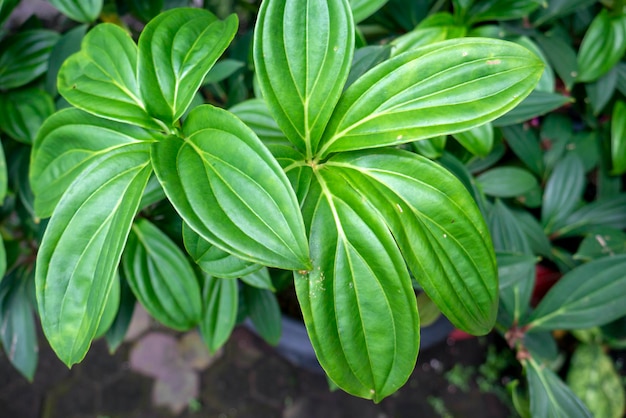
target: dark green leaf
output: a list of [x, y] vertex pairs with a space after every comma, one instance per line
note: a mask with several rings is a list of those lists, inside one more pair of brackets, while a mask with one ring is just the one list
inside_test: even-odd
[[493, 123], [494, 126], [501, 127], [515, 124], [527, 121], [535, 117], [543, 115], [573, 101], [570, 97], [559, 94], [535, 90], [521, 103], [511, 111], [505, 115], [497, 119]]
[[512, 211], [517, 220], [517, 223], [526, 236], [533, 254], [541, 255], [550, 258], [552, 253], [552, 245], [549, 239], [538, 220], [529, 212], [520, 210], [521, 211]]
[[206, 76], [202, 84], [205, 85], [213, 83], [217, 83], [226, 79], [234, 73], [245, 66], [244, 62], [232, 59], [224, 59], [215, 63]]
[[122, 260], [126, 278], [137, 299], [155, 319], [168, 326], [178, 330], [186, 330], [191, 328], [199, 322], [202, 314], [200, 288], [195, 274], [184, 254], [169, 237], [146, 219], [141, 219], [133, 225]]
[[452, 135], [462, 146], [475, 155], [484, 157], [490, 153], [493, 147], [494, 137], [493, 127], [491, 123], [487, 123], [473, 128], [466, 131], [459, 132]]
[[265, 102], [260, 99], [252, 99], [240, 103], [228, 109], [241, 119], [246, 125], [250, 127], [261, 140], [266, 144], [281, 143], [285, 143], [289, 144], [284, 134], [280, 129], [271, 115]]
[[615, 105], [613, 109], [611, 124], [611, 142], [612, 172], [614, 174], [623, 174], [626, 170], [626, 102], [619, 100]]
[[579, 157], [574, 154], [568, 154], [565, 158], [558, 162], [547, 181], [544, 193], [543, 202], [541, 213], [541, 221], [545, 230], [549, 233], [554, 232], [557, 226], [561, 224], [574, 210], [581, 200], [585, 185], [585, 180], [584, 167]]
[[445, 150], [447, 139], [447, 135], [442, 135], [437, 137], [420, 140], [413, 142], [412, 144], [415, 150], [420, 154], [430, 159], [437, 159], [442, 156]]
[[626, 228], [626, 194], [623, 193], [598, 200], [580, 207], [563, 221], [563, 226], [554, 233], [560, 236], [570, 236], [583, 234], [592, 230], [597, 226], [608, 226], [618, 229], [622, 229]]
[[585, 261], [590, 261], [594, 259], [620, 254], [626, 253], [626, 233], [618, 229], [607, 227], [599, 227], [585, 237], [579, 246], [574, 258]]
[[355, 51], [354, 56], [348, 77], [345, 86], [350, 86], [355, 81], [372, 68], [389, 58], [391, 49], [389, 45], [370, 45], [360, 48]]
[[406, 382], [415, 365], [419, 344], [419, 319], [414, 293], [405, 263], [392, 236], [375, 206], [366, 200], [360, 192], [347, 185], [341, 168], [333, 166], [318, 170], [316, 188], [309, 193], [305, 208], [310, 221], [310, 240], [313, 268], [306, 274], [295, 273], [295, 284], [306, 327], [318, 359], [331, 380], [344, 390], [354, 395], [378, 401], [394, 392]]
[[251, 273], [241, 276], [241, 280], [248, 285], [262, 289], [267, 289], [273, 292], [277, 291], [274, 286], [268, 269], [264, 267], [257, 270]]
[[134, 15], [143, 21], [147, 22], [154, 18], [163, 10], [164, 4], [164, 0], [132, 0], [128, 2], [130, 9]]
[[361, 22], [374, 13], [388, 2], [388, 0], [349, 0], [350, 5], [355, 23]]
[[502, 132], [507, 143], [512, 150], [529, 169], [535, 174], [542, 177], [545, 170], [543, 158], [543, 152], [538, 138], [534, 131], [528, 127], [520, 124], [507, 126], [502, 128]]
[[299, 0], [295, 1], [278, 0], [263, 2], [258, 17], [254, 40], [254, 61], [262, 94], [278, 124], [292, 143], [310, 158], [316, 149], [347, 79], [354, 47], [354, 26], [348, 3], [344, 0], [332, 0], [321, 2], [317, 0]]
[[304, 226], [296, 197], [282, 169], [253, 132], [238, 119], [227, 111], [204, 104], [190, 112], [184, 127], [186, 138], [169, 137], [154, 144], [152, 151], [152, 159], [155, 171], [168, 197], [187, 224], [205, 239], [222, 249], [246, 260], [266, 265], [288, 269], [308, 269], [310, 264]]
[[204, 311], [202, 319], [200, 323], [200, 331], [203, 339], [211, 352], [217, 351], [227, 340], [231, 334], [236, 323], [238, 306], [238, 285], [237, 280], [218, 278], [214, 278], [208, 275], [203, 275], [204, 279], [203, 291], [203, 307]]
[[468, 25], [480, 22], [495, 20], [499, 21], [517, 19], [525, 17], [538, 8], [543, 2], [543, 0], [489, 0], [485, 1], [478, 1], [474, 2], [468, 13], [469, 17]]
[[109, 119], [136, 124], [148, 128], [161, 130], [161, 125], [146, 112], [146, 105], [141, 97], [137, 75], [137, 48], [130, 35], [117, 25], [106, 23], [95, 26], [83, 39], [81, 51], [71, 56], [64, 62], [59, 71], [57, 86], [60, 94], [71, 104], [90, 113]]
[[88, 25], [81, 25], [67, 31], [54, 46], [50, 54], [48, 69], [46, 73], [45, 86], [45, 90], [53, 97], [57, 95], [57, 83], [58, 73], [63, 63], [68, 57], [77, 52], [80, 51], [82, 41], [88, 29]]
[[584, 36], [578, 54], [578, 69], [577, 82], [587, 82], [594, 81], [609, 71], [623, 56], [626, 49], [626, 15], [619, 14], [615, 15], [610, 14], [607, 9], [603, 9], [600, 13], [596, 15]]
[[535, 35], [535, 40], [542, 49], [551, 65], [564, 83], [567, 89], [571, 89], [576, 79], [578, 68], [576, 52], [570, 44], [549, 32], [544, 35], [539, 33]]
[[617, 86], [617, 71], [615, 67], [613, 68], [593, 82], [586, 83], [585, 88], [587, 95], [587, 100], [591, 106], [594, 115], [599, 115], [613, 96]]
[[[2, 206], [8, 190], [8, 173], [6, 159], [4, 151], [4, 146], [0, 141], [0, 206]], [[4, 276], [2, 274], [0, 277]], [[4, 270], [1, 271], [4, 273]]]
[[61, 360], [69, 366], [80, 361], [85, 356], [97, 329], [133, 219], [136, 213], [143, 191], [151, 172], [149, 155], [150, 145], [146, 143], [135, 143], [118, 148], [92, 164], [80, 176], [80, 180], [73, 183], [72, 189], [61, 198], [47, 227], [37, 257], [36, 283], [39, 312], [46, 337]]
[[277, 345], [280, 339], [282, 330], [281, 314], [278, 302], [275, 296], [270, 290], [249, 286], [244, 286], [243, 291], [243, 297], [249, 316], [257, 331], [265, 341], [272, 345]]
[[487, 219], [494, 247], [497, 251], [527, 254], [532, 254], [528, 240], [521, 224], [517, 220], [510, 209], [498, 198], [489, 212]]
[[526, 375], [528, 382], [530, 398], [530, 411], [532, 417], [561, 418], [594, 418], [581, 401], [554, 372], [537, 364], [533, 359], [523, 362], [526, 371]]
[[418, 283], [454, 325], [468, 332], [476, 334], [484, 334], [490, 330], [496, 315], [497, 279], [493, 249], [487, 228], [481, 215], [467, 191], [455, 177], [438, 165], [418, 155], [397, 150], [379, 150], [375, 152], [348, 153], [334, 157], [327, 163], [336, 171], [376, 209], [390, 231]]
[[61, 197], [72, 183], [86, 168], [99, 161], [108, 158], [110, 153], [125, 149], [126, 146], [143, 141], [150, 142], [155, 140], [153, 134], [141, 128], [95, 117], [77, 109], [67, 109], [56, 113], [45, 122], [38, 134], [32, 150], [32, 163], [30, 175], [31, 184], [36, 197], [35, 204], [35, 211], [40, 218], [50, 216]]
[[510, 166], [499, 166], [484, 172], [477, 177], [476, 180], [484, 192], [488, 195], [499, 197], [513, 197], [520, 196], [530, 191], [539, 184], [533, 174], [522, 168]]
[[545, 3], [545, 7], [540, 8], [534, 17], [535, 23], [538, 25], [549, 21], [558, 17], [566, 16], [582, 9], [596, 3], [596, 0], [551, 0]]
[[207, 10], [186, 8], [177, 8], [161, 14], [147, 24], [139, 39], [138, 78], [142, 97], [150, 114], [171, 126], [184, 114], [208, 72], [230, 43], [237, 29], [238, 21], [236, 15], [232, 15], [222, 22]]
[[120, 300], [118, 312], [113, 322], [109, 328], [105, 336], [110, 353], [114, 353], [121, 345], [126, 335], [130, 325], [136, 303], [136, 299], [129, 286], [126, 279], [123, 275], [123, 270], [120, 269], [121, 280], [120, 285]]
[[6, 90], [22, 86], [32, 81], [46, 72], [51, 51], [53, 47], [59, 39], [59, 33], [49, 30], [35, 29], [31, 30], [22, 31], [17, 34], [3, 40], [0, 44], [0, 90]]
[[51, 97], [45, 92], [36, 88], [30, 88], [24, 90], [10, 91], [0, 97], [0, 114], [3, 116], [0, 119], [0, 129], [12, 138], [23, 143], [30, 144], [33, 142], [38, 131], [45, 119], [49, 117], [55, 110], [54, 103]]
[[211, 244], [199, 235], [186, 224], [183, 224], [183, 237], [185, 248], [189, 254], [202, 270], [211, 275], [220, 278], [225, 278], [234, 279], [251, 273], [262, 267], [259, 265], [239, 258]]
[[618, 255], [593, 261], [575, 268], [563, 276], [550, 290], [545, 296], [527, 321], [532, 330], [573, 329], [579, 329], [588, 328], [604, 324], [626, 314], [626, 305], [623, 301], [623, 296], [626, 292], [626, 276], [623, 272], [626, 268], [626, 255]]
[[501, 308], [505, 309], [509, 312], [514, 324], [518, 323], [528, 309], [535, 282], [535, 264], [537, 260], [534, 256], [510, 253], [498, 253], [497, 255], [500, 299]]
[[10, 15], [14, 8], [19, 4], [20, 0], [3, 0], [1, 1], [0, 2], [0, 24], [1, 26]]
[[64, 14], [74, 20], [79, 22], [88, 23], [94, 22], [98, 18], [103, 6], [103, 0], [50, 0], [51, 4]]
[[555, 339], [551, 332], [547, 331], [537, 332], [525, 333], [523, 339], [523, 344], [533, 358], [533, 359], [542, 364], [549, 365], [547, 366], [558, 364], [560, 354], [559, 352], [559, 348]]
[[[498, 40], [475, 38], [450, 40], [430, 45], [395, 57], [375, 67], [347, 89], [341, 98], [325, 132], [319, 154], [322, 157], [334, 152], [392, 145], [466, 130], [489, 122], [513, 108], [532, 90], [540, 76], [543, 65], [532, 53], [518, 45]], [[416, 81], [415, 74], [420, 74], [420, 79]]]

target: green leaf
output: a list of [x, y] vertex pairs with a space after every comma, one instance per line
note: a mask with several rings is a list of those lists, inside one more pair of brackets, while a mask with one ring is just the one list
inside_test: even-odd
[[[8, 190], [8, 173], [6, 159], [3, 145], [0, 141], [0, 206], [2, 206]], [[3, 273], [0, 277], [4, 276], [4, 270], [0, 270], [1, 273]]]
[[459, 132], [452, 135], [460, 144], [474, 155], [483, 156], [487, 156], [493, 148], [494, 136], [493, 128], [490, 122], [473, 128], [466, 131]]
[[220, 278], [234, 279], [251, 273], [261, 268], [260, 265], [239, 258], [213, 245], [204, 239], [186, 224], [183, 224], [183, 238], [185, 247], [188, 253], [203, 271], [213, 276]]
[[146, 219], [140, 219], [133, 226], [122, 261], [125, 274], [129, 284], [137, 299], [155, 319], [167, 326], [179, 330], [188, 330], [199, 322], [202, 314], [200, 288], [194, 271], [180, 248], [164, 233]]
[[397, 150], [379, 150], [375, 152], [352, 153], [333, 157], [328, 163], [334, 171], [339, 171], [344, 179], [375, 207], [391, 232], [406, 261], [418, 283], [454, 325], [470, 333], [483, 334], [490, 330], [495, 320], [497, 296], [497, 279], [493, 249], [485, 223], [471, 196], [456, 178], [438, 165], [418, 155]]
[[566, 381], [573, 391], [583, 402], [587, 406], [594, 417], [622, 418], [626, 402], [621, 377], [615, 369], [614, 363], [611, 357], [605, 353], [600, 345], [592, 344], [581, 344], [573, 354]]
[[280, 129], [270, 113], [266, 103], [260, 99], [252, 99], [240, 103], [228, 109], [234, 114], [242, 120], [246, 125], [252, 129], [255, 133], [266, 145], [276, 143], [288, 143], [284, 133]]
[[45, 92], [36, 88], [30, 88], [28, 89], [10, 91], [0, 97], [0, 113], [2, 117], [0, 120], [0, 129], [12, 138], [23, 143], [30, 144], [34, 141], [36, 135], [44, 120], [54, 113], [55, 109], [54, 103], [51, 97]]
[[540, 33], [535, 34], [534, 38], [544, 52], [549, 63], [564, 83], [568, 91], [572, 87], [576, 79], [578, 72], [578, 66], [576, 52], [570, 44], [552, 33], [548, 32], [545, 35]]
[[537, 180], [533, 174], [522, 168], [510, 166], [499, 166], [486, 171], [479, 175], [476, 179], [483, 191], [488, 195], [499, 197], [517, 197], [529, 192], [538, 185]]
[[389, 1], [387, 0], [349, 0], [350, 7], [352, 10], [353, 17], [356, 24], [364, 20], [373, 14], [382, 7]]
[[122, 122], [132, 123], [147, 128], [161, 130], [159, 123], [148, 114], [140, 93], [137, 77], [137, 48], [130, 35], [117, 25], [106, 23], [95, 26], [83, 39], [81, 51], [69, 57], [60, 68], [57, 85], [59, 93], [72, 105], [95, 115]]
[[163, 13], [151, 20], [142, 32], [139, 39], [138, 78], [142, 97], [150, 114], [171, 126], [184, 114], [209, 70], [229, 45], [237, 29], [238, 21], [236, 15], [232, 15], [222, 22], [206, 9], [178, 8]]
[[498, 269], [498, 275], [500, 282], [499, 290], [500, 298], [500, 309], [505, 309], [509, 312], [512, 319], [510, 326], [518, 323], [528, 310], [535, 282], [535, 264], [537, 260], [534, 256], [510, 253], [497, 253]]
[[585, 185], [585, 180], [584, 167], [580, 158], [573, 154], [569, 154], [564, 158], [558, 162], [548, 180], [545, 187], [543, 202], [541, 213], [541, 221], [545, 230], [549, 233], [555, 231], [556, 227], [564, 221], [574, 210], [579, 203], [583, 193]]
[[36, 281], [38, 306], [44, 332], [50, 344], [61, 360], [69, 366], [80, 361], [85, 355], [96, 332], [132, 222], [137, 210], [143, 191], [151, 172], [149, 156], [149, 143], [137, 143], [127, 145], [109, 153], [90, 166], [61, 198], [47, 227], [37, 257]]
[[236, 323], [238, 306], [238, 285], [237, 280], [215, 278], [208, 275], [203, 275], [204, 281], [202, 293], [203, 297], [203, 315], [200, 325], [200, 331], [203, 339], [211, 352], [215, 352], [227, 341], [233, 330]]
[[5, 21], [11, 14], [11, 13], [15, 7], [19, 4], [20, 0], [4, 0], [0, 1], [0, 25], [2, 25]]
[[535, 89], [536, 91], [553, 92], [555, 91], [556, 83], [555, 75], [550, 62], [541, 49], [533, 40], [525, 36], [522, 36], [514, 40], [515, 42], [525, 47], [537, 55], [541, 59], [545, 66], [544, 71]]
[[518, 253], [525, 254], [532, 254], [530, 246], [522, 224], [518, 222], [512, 211], [498, 198], [488, 214], [487, 219], [494, 247], [497, 251]]
[[535, 174], [542, 177], [545, 170], [545, 165], [543, 159], [543, 153], [539, 139], [535, 132], [524, 124], [506, 126], [502, 128], [502, 132], [507, 144], [522, 162]]
[[596, 260], [580, 266], [565, 274], [550, 290], [545, 296], [527, 321], [528, 326], [533, 330], [572, 329], [579, 329], [588, 328], [604, 324], [626, 314], [626, 306], [623, 302], [623, 296], [626, 291], [626, 276], [624, 272], [626, 265], [626, 255], [617, 255]]
[[608, 9], [603, 9], [600, 13], [596, 15], [586, 32], [579, 49], [578, 56], [578, 73], [576, 81], [581, 82], [587, 82], [594, 81], [609, 71], [623, 56], [626, 50], [626, 15], [621, 14], [615, 15], [609, 14]]
[[480, 22], [495, 20], [500, 21], [518, 19], [526, 17], [540, 6], [544, 0], [487, 0], [474, 2], [468, 13], [469, 17], [468, 26]]
[[80, 51], [82, 41], [88, 29], [88, 25], [84, 24], [71, 29], [64, 33], [59, 40], [54, 46], [50, 54], [48, 69], [45, 74], [45, 90], [53, 97], [57, 96], [57, 83], [58, 73], [64, 61], [71, 55]]
[[67, 16], [76, 21], [84, 23], [93, 23], [99, 16], [103, 6], [103, 0], [50, 0], [50, 3]]
[[596, 116], [600, 115], [607, 104], [612, 98], [617, 86], [618, 73], [616, 68], [614, 66], [606, 73], [593, 82], [585, 83], [585, 88], [587, 95], [586, 102], [588, 102], [593, 110], [593, 114]]
[[128, 2], [130, 9], [134, 15], [141, 19], [142, 21], [147, 22], [156, 17], [162, 10], [164, 6], [164, 0], [132, 0]]
[[566, 16], [596, 3], [596, 0], [551, 0], [546, 2], [544, 7], [540, 8], [534, 16], [534, 23], [538, 25], [542, 24], [558, 17]]
[[532, 253], [551, 258], [552, 250], [552, 245], [549, 239], [538, 220], [529, 212], [522, 210], [512, 211], [516, 219], [516, 222], [519, 226], [526, 236]]
[[571, 236], [580, 235], [591, 231], [598, 226], [608, 226], [618, 229], [622, 229], [626, 228], [626, 194], [622, 193], [610, 197], [604, 198], [582, 206], [567, 217], [560, 228], [553, 233], [558, 236]]
[[40, 218], [50, 216], [61, 197], [72, 183], [77, 179], [86, 168], [103, 159], [107, 159], [110, 153], [126, 149], [127, 145], [155, 141], [155, 135], [141, 128], [95, 117], [77, 109], [66, 109], [56, 113], [43, 124], [35, 141], [32, 152], [32, 163], [30, 171], [30, 179], [35, 197], [35, 211]]
[[0, 44], [0, 90], [6, 90], [22, 86], [27, 84], [46, 72], [51, 51], [53, 47], [59, 38], [59, 33], [50, 30], [35, 29], [22, 31], [15, 35], [4, 39]]
[[521, 104], [505, 115], [495, 120], [492, 124], [497, 127], [501, 127], [524, 122], [536, 117], [540, 116], [559, 108], [564, 105], [574, 101], [570, 97], [555, 93], [534, 90]]
[[355, 51], [349, 74], [345, 84], [346, 87], [354, 83], [355, 81], [372, 68], [389, 58], [391, 49], [390, 45], [369, 45], [360, 48]]
[[136, 303], [136, 299], [129, 286], [126, 279], [123, 275], [123, 270], [119, 268], [119, 273], [121, 277], [120, 284], [120, 297], [119, 308], [115, 318], [105, 335], [110, 354], [115, 352], [120, 346], [122, 344], [130, 326]]
[[354, 48], [354, 27], [350, 9], [347, 0], [332, 0], [321, 2], [317, 0], [299, 0], [295, 1], [276, 0], [262, 2], [255, 30], [254, 43], [254, 62], [262, 94], [277, 122], [289, 140], [302, 152], [311, 157], [318, 144], [347, 79]]
[[418, 27], [407, 33], [400, 35], [391, 42], [391, 55], [396, 56], [405, 52], [409, 51], [438, 42], [456, 37], [449, 34], [454, 34], [455, 27], [442, 26], [428, 27]]
[[611, 142], [612, 174], [622, 174], [626, 172], [626, 102], [619, 100], [616, 103], [613, 109], [611, 124]]
[[580, 244], [574, 258], [578, 260], [589, 261], [595, 259], [613, 255], [626, 253], [626, 233], [618, 229], [607, 227], [599, 227], [595, 230], [587, 235]]
[[310, 220], [310, 242], [313, 267], [307, 274], [295, 273], [295, 284], [306, 327], [318, 359], [331, 380], [344, 390], [353, 395], [378, 401], [394, 392], [406, 382], [415, 365], [419, 344], [419, 319], [414, 291], [403, 259], [391, 234], [375, 206], [364, 198], [361, 192], [346, 184], [347, 180], [339, 166], [332, 166], [317, 170], [317, 183], [306, 199], [305, 209]]
[[28, 286], [32, 281], [32, 276], [25, 272], [18, 271], [3, 279], [0, 289], [0, 341], [10, 362], [25, 378], [32, 382], [36, 370], [38, 359], [38, 348], [36, 327]]
[[257, 331], [265, 341], [272, 345], [277, 345], [280, 339], [282, 330], [281, 314], [277, 299], [274, 294], [270, 290], [257, 288], [252, 286], [244, 286], [243, 291], [243, 298], [250, 318], [254, 326]]
[[532, 417], [561, 418], [594, 418], [582, 402], [560, 378], [550, 370], [537, 364], [534, 360], [531, 359], [523, 362], [528, 382], [530, 399], [530, 413]]
[[245, 66], [247, 64], [245, 62], [232, 59], [223, 59], [215, 63], [204, 79], [202, 84], [204, 85], [221, 82], [226, 79], [232, 75], [237, 71]]
[[204, 104], [191, 111], [184, 126], [185, 140], [172, 136], [153, 144], [152, 159], [155, 171], [169, 199], [187, 224], [205, 239], [218, 247], [243, 259], [261, 264], [287, 269], [308, 269], [310, 264], [304, 226], [296, 197], [282, 169], [253, 132], [238, 119], [227, 111]]
[[115, 275], [111, 289], [106, 299], [104, 311], [94, 337], [96, 339], [101, 337], [109, 330], [115, 319], [120, 306], [120, 300], [121, 290], [120, 279], [118, 275]]
[[250, 286], [256, 287], [262, 289], [267, 289], [273, 292], [277, 291], [276, 290], [273, 283], [268, 269], [264, 267], [245, 275], [241, 276], [240, 280]]
[[[342, 96], [324, 134], [318, 156], [323, 157], [333, 152], [385, 146], [404, 143], [426, 138], [463, 131], [487, 123], [513, 108], [532, 90], [540, 76], [543, 66], [540, 60], [527, 50], [518, 45], [498, 40], [478, 38], [467, 38], [444, 41], [397, 56], [377, 66], [349, 87]], [[416, 81], [415, 74], [420, 74], [420, 79]]]

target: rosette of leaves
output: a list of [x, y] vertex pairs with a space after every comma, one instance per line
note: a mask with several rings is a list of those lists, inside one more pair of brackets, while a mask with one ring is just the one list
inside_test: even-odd
[[[67, 60], [59, 72], [58, 91], [75, 107], [55, 113], [41, 129], [33, 149], [31, 173], [37, 215], [50, 218], [38, 257], [36, 278], [38, 303], [44, 331], [56, 353], [68, 366], [82, 359], [96, 334], [114, 288], [118, 263], [138, 299], [162, 322], [181, 330], [202, 322], [203, 332], [222, 340], [227, 331], [202, 317], [227, 312], [232, 325], [232, 308], [234, 288], [219, 283], [255, 272], [254, 264], [292, 270], [305, 322], [320, 362], [332, 380], [349, 393], [378, 401], [401, 387], [413, 369], [419, 346], [419, 317], [409, 270], [440, 309], [456, 326], [474, 334], [487, 334], [495, 320], [498, 288], [493, 247], [483, 219], [472, 198], [455, 176], [434, 162], [400, 148], [408, 142], [474, 129], [506, 113], [524, 99], [535, 86], [544, 67], [534, 54], [519, 45], [485, 38], [450, 40], [407, 51], [349, 79], [354, 51], [355, 22], [348, 0], [332, 0], [327, 2], [270, 0], [263, 2], [254, 36], [254, 61], [264, 101], [244, 103], [233, 113], [204, 104], [185, 115], [202, 80], [236, 33], [235, 17], [220, 21], [208, 12], [196, 9], [175, 9], [150, 20], [136, 45], [122, 29], [110, 24], [97, 25], [85, 37], [81, 51]], [[207, 278], [202, 293], [184, 256], [147, 220], [134, 221], [135, 215], [151, 198], [153, 184], [160, 188], [184, 221], [184, 243], [192, 258], [211, 273], [217, 268], [222, 279]]]

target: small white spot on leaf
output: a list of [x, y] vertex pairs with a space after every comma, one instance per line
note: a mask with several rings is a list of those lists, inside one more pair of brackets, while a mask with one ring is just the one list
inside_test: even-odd
[[499, 59], [496, 59], [492, 60], [488, 60], [485, 62], [489, 65], [496, 65], [501, 64], [501, 60]]
[[400, 213], [403, 213], [403, 210], [401, 206], [399, 206], [401, 205], [397, 203], [396, 206]]

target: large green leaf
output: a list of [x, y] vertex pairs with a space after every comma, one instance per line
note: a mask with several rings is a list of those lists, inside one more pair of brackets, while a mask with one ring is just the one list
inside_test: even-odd
[[88, 23], [94, 22], [98, 18], [103, 6], [103, 0], [50, 0], [51, 4], [64, 14], [74, 20], [79, 22]]
[[146, 219], [141, 219], [133, 225], [123, 257], [123, 266], [126, 278], [137, 299], [155, 319], [172, 328], [179, 330], [188, 330], [194, 326], [200, 321], [202, 312], [201, 295], [201, 290], [194, 272], [181, 249], [164, 233]]
[[0, 130], [6, 132], [9, 136], [18, 141], [29, 144], [33, 142], [38, 131], [45, 119], [49, 117], [56, 110], [51, 96], [42, 90], [35, 88], [7, 92], [0, 97], [0, 114], [3, 116], [0, 119]]
[[239, 293], [237, 280], [215, 278], [208, 275], [204, 275], [203, 294], [203, 315], [200, 325], [200, 329], [202, 337], [211, 352], [217, 351], [227, 340], [231, 334], [236, 322], [237, 317]]
[[141, 128], [99, 118], [77, 109], [67, 109], [56, 113], [43, 124], [34, 143], [31, 160], [30, 181], [35, 197], [35, 211], [38, 217], [50, 217], [62, 195], [85, 168], [102, 159], [106, 159], [111, 151], [123, 149], [128, 145], [142, 141], [154, 141], [153, 134]]
[[150, 114], [170, 126], [184, 114], [208, 72], [230, 43], [237, 29], [238, 20], [235, 14], [222, 21], [205, 9], [177, 8], [161, 14], [147, 24], [139, 39], [138, 76], [142, 97]]
[[528, 382], [530, 399], [530, 412], [532, 417], [559, 418], [593, 418], [591, 414], [582, 402], [560, 378], [553, 371], [538, 364], [532, 358], [523, 362], [525, 369]]
[[333, 152], [391, 145], [462, 131], [487, 123], [510, 110], [529, 94], [538, 81], [543, 68], [542, 62], [528, 50], [518, 45], [498, 40], [478, 38], [467, 38], [450, 40], [430, 45], [395, 57], [375, 67], [348, 88], [342, 96], [324, 134], [319, 154], [323, 157]]
[[545, 230], [548, 232], [553, 232], [559, 224], [570, 215], [579, 203], [585, 186], [585, 178], [584, 167], [579, 157], [574, 154], [569, 154], [557, 164], [553, 171], [546, 184], [541, 213], [541, 220]]
[[351, 8], [355, 23], [359, 23], [374, 13], [388, 2], [388, 0], [348, 0]]
[[587, 82], [594, 81], [607, 72], [622, 58], [626, 49], [626, 15], [621, 14], [611, 15], [606, 8], [597, 14], [588, 29], [581, 43], [578, 55], [578, 71], [577, 82]]
[[342, 178], [361, 193], [377, 210], [391, 232], [413, 274], [423, 289], [455, 326], [475, 334], [486, 334], [491, 328], [495, 320], [498, 288], [494, 254], [488, 231], [481, 215], [472, 198], [463, 186], [452, 174], [429, 160], [412, 153], [396, 150], [381, 150], [374, 152], [341, 154], [329, 160], [332, 170], [341, 173]]
[[97, 330], [133, 218], [136, 213], [143, 191], [151, 172], [149, 155], [150, 145], [145, 142], [127, 145], [109, 153], [82, 173], [60, 200], [46, 229], [37, 258], [36, 282], [38, 306], [44, 332], [52, 347], [62, 361], [69, 366], [80, 361], [84, 357]]
[[15, 35], [4, 39], [0, 44], [0, 90], [6, 90], [22, 86], [32, 81], [46, 72], [51, 50], [59, 38], [59, 33], [50, 30], [34, 29], [22, 31]]
[[238, 119], [228, 112], [205, 104], [192, 110], [186, 120], [184, 128], [185, 140], [172, 136], [153, 144], [152, 159], [156, 173], [168, 197], [187, 224], [205, 239], [222, 249], [248, 261], [288, 269], [308, 269], [310, 264], [304, 227], [298, 203], [287, 178], [279, 165], [255, 134]]
[[527, 323], [532, 330], [573, 329], [580, 329], [589, 328], [607, 323], [626, 314], [626, 305], [623, 300], [623, 296], [626, 292], [626, 254], [599, 259], [580, 266], [565, 274], [550, 290], [545, 296], [529, 318]]
[[340, 169], [336, 166], [321, 168], [317, 173], [318, 184], [309, 194], [305, 207], [310, 223], [310, 242], [313, 267], [307, 274], [295, 273], [295, 284], [306, 327], [318, 359], [331, 380], [345, 391], [354, 395], [379, 401], [395, 391], [406, 382], [415, 365], [419, 344], [419, 319], [414, 292], [404, 261], [391, 234], [375, 206], [366, 200], [361, 193], [348, 185]]
[[354, 29], [350, 7], [347, 0], [331, 0], [322, 2], [317, 0], [272, 0], [263, 2], [260, 10], [254, 37], [254, 60], [261, 91], [278, 124], [292, 143], [310, 158], [315, 151], [323, 132], [345, 84], [349, 72], [354, 46]]
[[615, 174], [621, 174], [626, 172], [626, 102], [619, 100], [615, 105], [613, 109], [611, 124], [611, 148], [612, 164], [613, 168], [612, 172]]
[[70, 56], [60, 68], [57, 83], [59, 93], [71, 104], [90, 113], [109, 119], [136, 124], [147, 128], [160, 129], [159, 123], [149, 116], [141, 96], [137, 79], [137, 48], [130, 35], [117, 25], [105, 23], [96, 26], [83, 38], [81, 51]]

